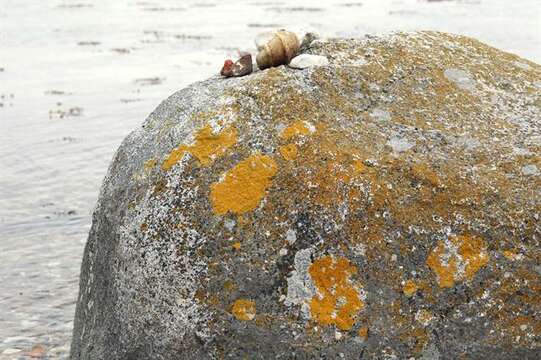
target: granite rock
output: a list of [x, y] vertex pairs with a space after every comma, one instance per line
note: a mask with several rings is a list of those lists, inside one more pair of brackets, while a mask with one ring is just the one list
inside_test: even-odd
[[396, 358], [451, 359], [535, 359], [541, 354], [541, 282], [540, 265], [541, 161], [541, 66], [468, 38], [438, 32], [417, 32], [359, 39], [315, 41], [307, 52], [327, 57], [330, 65], [298, 71], [283, 65], [240, 78], [213, 78], [191, 85], [168, 98], [120, 145], [104, 181], [84, 254], [71, 350], [71, 359], [391, 359]]

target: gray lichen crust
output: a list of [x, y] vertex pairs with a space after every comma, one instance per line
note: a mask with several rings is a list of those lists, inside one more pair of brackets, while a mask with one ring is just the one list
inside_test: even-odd
[[104, 181], [84, 255], [71, 352], [71, 359], [311, 359], [318, 358], [373, 359], [412, 358], [433, 359], [535, 359], [541, 356], [541, 172], [541, 66], [465, 37], [433, 32], [419, 32], [351, 40], [314, 41], [307, 52], [328, 57], [329, 65], [297, 70], [282, 66], [239, 78], [224, 79], [216, 77], [181, 90], [163, 102], [121, 145]]

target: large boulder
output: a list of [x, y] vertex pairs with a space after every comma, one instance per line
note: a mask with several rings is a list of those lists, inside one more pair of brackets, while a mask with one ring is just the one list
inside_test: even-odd
[[121, 145], [105, 179], [84, 254], [71, 351], [71, 359], [309, 359], [320, 358], [533, 359], [541, 355], [541, 66], [465, 37], [433, 32], [422, 32], [352, 40], [317, 41], [307, 52], [327, 56], [330, 65], [299, 70], [281, 66], [240, 78], [213, 78], [190, 86], [167, 99]]

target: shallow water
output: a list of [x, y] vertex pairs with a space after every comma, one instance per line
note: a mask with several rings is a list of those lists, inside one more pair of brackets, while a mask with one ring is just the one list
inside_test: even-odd
[[472, 36], [497, 47], [541, 63], [541, 3], [537, 0], [508, 1], [502, 0], [436, 1], [401, 0], [283, 1], [261, 0], [244, 1], [162, 0], [147, 1], [103, 0], [58, 1], [0, 0], [0, 170], [0, 334], [0, 359], [27, 358], [35, 345], [34, 352], [50, 358], [65, 358], [68, 351], [82, 254], [100, 184], [115, 150], [125, 135], [143, 121], [162, 99], [192, 82], [203, 79], [218, 72], [226, 56], [235, 56], [238, 50], [254, 51], [253, 36], [259, 32], [279, 27], [302, 31], [315, 31], [326, 37], [353, 37], [395, 30], [433, 29]]

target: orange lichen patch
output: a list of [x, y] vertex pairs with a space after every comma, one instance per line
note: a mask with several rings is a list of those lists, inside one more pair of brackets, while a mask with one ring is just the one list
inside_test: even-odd
[[[451, 236], [448, 243], [442, 241], [432, 250], [427, 259], [427, 264], [437, 276], [438, 285], [443, 288], [448, 288], [454, 286], [455, 281], [464, 280], [471, 280], [476, 273], [484, 266], [488, 263], [488, 255], [484, 241], [479, 238], [467, 235]], [[462, 273], [458, 271], [459, 267], [463, 267], [464, 271]]]
[[237, 299], [233, 304], [231, 310], [232, 314], [239, 320], [244, 321], [248, 321], [253, 320], [256, 314], [256, 306], [255, 301], [244, 299]]
[[277, 167], [276, 163], [271, 157], [266, 155], [257, 154], [249, 157], [238, 164], [226, 173], [222, 181], [212, 184], [210, 197], [212, 202], [214, 212], [219, 215], [225, 214], [229, 211], [236, 214], [242, 214], [247, 212], [256, 208], [266, 193], [267, 188], [270, 186], [272, 178], [277, 171]]
[[360, 160], [354, 160], [352, 164], [353, 164], [353, 169], [355, 174], [361, 174], [365, 172], [366, 172], [366, 165]]
[[361, 327], [358, 331], [358, 336], [364, 339], [366, 339], [368, 336], [368, 327]]
[[232, 244], [232, 247], [236, 250], [240, 250], [241, 248], [241, 244], [240, 242], [236, 242]]
[[318, 294], [313, 297], [310, 302], [310, 307], [312, 318], [319, 323], [326, 325], [335, 324], [340, 330], [349, 330], [354, 324], [357, 313], [365, 306], [359, 295], [359, 289], [350, 279], [351, 276], [357, 273], [357, 268], [346, 259], [342, 257], [335, 258], [331, 256], [326, 256], [313, 262], [308, 269], [309, 273], [317, 288]]
[[462, 257], [462, 258], [465, 263], [465, 275], [468, 280], [471, 280], [475, 274], [484, 266], [488, 263], [488, 255], [485, 244], [480, 238], [469, 236], [457, 236], [452, 239], [454, 243], [458, 246], [458, 252]]
[[225, 153], [227, 149], [235, 144], [237, 140], [237, 130], [233, 127], [226, 128], [221, 132], [215, 135], [210, 125], [207, 125], [200, 129], [195, 136], [195, 142], [191, 145], [180, 145], [172, 151], [162, 165], [162, 169], [166, 171], [172, 168], [183, 156], [185, 152], [189, 152], [198, 159], [202, 165], [208, 165], [215, 159]]
[[403, 293], [407, 296], [411, 296], [416, 293], [419, 288], [417, 284], [412, 280], [408, 280], [403, 287]]
[[445, 253], [445, 244], [441, 241], [432, 251], [428, 257], [426, 262], [427, 264], [437, 276], [438, 280], [438, 285], [443, 288], [449, 288], [455, 285], [455, 275], [457, 271], [456, 258], [454, 257], [446, 260], [448, 261], [443, 260], [443, 256]]
[[281, 135], [282, 138], [287, 140], [297, 136], [303, 136], [310, 135], [313, 131], [311, 128], [310, 124], [304, 121], [296, 121], [283, 130], [282, 134]]
[[280, 146], [279, 149], [280, 154], [287, 160], [294, 160], [297, 158], [298, 154], [298, 149], [296, 145], [294, 144], [287, 144], [289, 145]]

